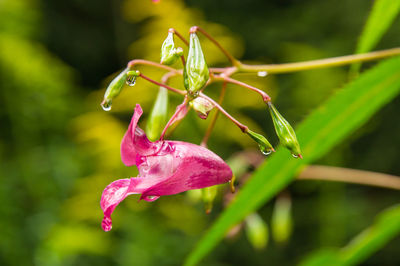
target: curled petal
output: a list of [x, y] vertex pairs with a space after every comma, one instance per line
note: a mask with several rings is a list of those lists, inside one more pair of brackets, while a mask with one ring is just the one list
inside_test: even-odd
[[138, 103], [135, 108], [134, 114], [131, 120], [131, 122], [127, 131], [125, 134], [121, 143], [121, 157], [124, 164], [128, 166], [136, 165], [136, 155], [147, 155], [154, 154], [160, 147], [160, 143], [155, 142], [155, 143], [150, 142], [147, 137], [143, 130], [138, 127], [137, 124], [139, 119], [143, 113], [141, 106]]
[[133, 194], [138, 194], [145, 190], [138, 185], [142, 182], [142, 178], [130, 178], [128, 179], [123, 179], [117, 180], [108, 185], [103, 191], [100, 204], [102, 209], [104, 213], [104, 217], [102, 223], [102, 227], [104, 231], [111, 231], [112, 225], [111, 214], [121, 201], [125, 199], [128, 195]]

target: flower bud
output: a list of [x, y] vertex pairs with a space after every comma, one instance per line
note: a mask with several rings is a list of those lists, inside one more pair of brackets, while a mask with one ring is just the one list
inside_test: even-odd
[[197, 34], [193, 32], [194, 33], [190, 33], [190, 37], [189, 50], [185, 68], [183, 73], [184, 79], [184, 85], [186, 89], [190, 94], [195, 95], [207, 82], [209, 78], [209, 72], [208, 67], [205, 60]]
[[268, 227], [264, 220], [256, 213], [252, 213], [246, 217], [245, 222], [246, 234], [249, 241], [255, 249], [263, 249], [267, 246], [269, 236], [268, 231]]
[[207, 118], [209, 113], [214, 107], [213, 103], [212, 103], [208, 100], [202, 97], [198, 97], [194, 99], [189, 103], [192, 108], [196, 111], [198, 115], [201, 119], [205, 119]]
[[127, 73], [129, 69], [126, 69], [120, 73], [117, 77], [113, 79], [107, 88], [107, 89], [104, 95], [104, 99], [101, 105], [104, 110], [107, 111], [111, 110], [112, 100], [119, 95], [122, 90], [124, 84], [127, 79]]
[[300, 147], [294, 131], [290, 124], [285, 119], [277, 110], [271, 102], [268, 103], [268, 104], [270, 112], [274, 125], [276, 133], [282, 145], [288, 149], [292, 154], [293, 156], [297, 158], [298, 157], [302, 158]]
[[154, 141], [158, 140], [167, 121], [168, 94], [167, 89], [160, 87], [156, 100], [154, 103], [150, 116], [148, 120], [146, 130], [147, 136], [150, 141]]
[[275, 151], [271, 144], [269, 142], [265, 137], [260, 134], [254, 132], [250, 130], [249, 129], [246, 133], [254, 140], [258, 143], [260, 150], [264, 155], [268, 155], [272, 152]]
[[182, 49], [182, 54], [183, 52], [182, 48], [178, 51], [179, 48], [175, 49], [174, 39], [173, 36], [174, 36], [173, 32], [169, 32], [167, 37], [163, 43], [161, 49], [161, 64], [170, 65], [171, 65], [177, 61], [177, 60], [180, 56], [179, 54]]

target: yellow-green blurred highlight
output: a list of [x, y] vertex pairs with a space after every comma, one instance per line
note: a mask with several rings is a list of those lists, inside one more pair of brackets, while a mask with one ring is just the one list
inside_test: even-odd
[[256, 213], [251, 214], [245, 218], [245, 227], [246, 235], [249, 241], [254, 248], [259, 250], [261, 249], [265, 249], [268, 243], [269, 235], [268, 231], [268, 227], [264, 220]]
[[277, 243], [286, 243], [289, 239], [292, 233], [293, 225], [291, 206], [291, 200], [289, 196], [285, 194], [277, 197], [273, 211], [271, 222], [272, 235], [274, 239]]

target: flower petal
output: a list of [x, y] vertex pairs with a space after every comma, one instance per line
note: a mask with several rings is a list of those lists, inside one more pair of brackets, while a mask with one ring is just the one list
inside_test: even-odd
[[136, 158], [137, 154], [142, 155], [148, 155], [156, 153], [160, 147], [162, 143], [156, 142], [150, 142], [147, 137], [143, 130], [137, 126], [138, 121], [143, 113], [141, 106], [137, 104], [127, 132], [125, 134], [121, 143], [121, 157], [124, 164], [128, 166], [136, 165]]
[[174, 152], [175, 160], [179, 160], [179, 162], [174, 173], [170, 176], [161, 180], [153, 186], [145, 190], [142, 194], [141, 199], [146, 199], [150, 196], [158, 196], [175, 194], [192, 189], [197, 189], [211, 186], [228, 182], [232, 177], [232, 172], [229, 166], [218, 156], [206, 148], [196, 145], [188, 143], [176, 141], [169, 141], [170, 146], [175, 147]]
[[114, 210], [119, 203], [126, 198], [129, 194], [137, 194], [142, 193], [145, 188], [138, 186], [144, 180], [141, 178], [130, 178], [128, 179], [123, 179], [117, 180], [108, 185], [104, 190], [102, 194], [100, 205], [104, 213], [104, 217], [102, 223], [102, 227], [104, 231], [110, 231], [112, 227], [111, 215]]

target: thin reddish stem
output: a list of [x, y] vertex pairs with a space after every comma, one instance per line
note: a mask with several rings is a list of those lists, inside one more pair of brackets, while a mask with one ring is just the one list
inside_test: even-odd
[[217, 41], [209, 34], [203, 29], [197, 26], [192, 26], [189, 32], [190, 33], [201, 32], [202, 34], [212, 42], [221, 50], [234, 66], [239, 66], [240, 64], [240, 62], [229, 53], [226, 49], [222, 47], [222, 45]]
[[[217, 109], [208, 127], [201, 143], [201, 147], [202, 146], [206, 147], [210, 136], [215, 125], [219, 114], [219, 110]], [[226, 88], [227, 83], [225, 81], [222, 86], [221, 92], [218, 100], [218, 104], [221, 105], [225, 96]]]
[[146, 76], [141, 73], [140, 72], [139, 77], [141, 77], [152, 83], [165, 88], [169, 90], [182, 95], [186, 95], [186, 91], [184, 91], [174, 88], [162, 83], [156, 81]]
[[180, 39], [184, 42], [186, 46], [189, 46], [189, 42], [177, 31], [173, 28], [170, 28], [168, 32], [172, 32], [173, 33]]
[[204, 94], [201, 91], [199, 95], [204, 98], [211, 102], [217, 109], [229, 119], [240, 128], [243, 133], [249, 132], [248, 131], [248, 127], [244, 125], [238, 121], [233, 117], [226, 111], [216, 102], [211, 98]]
[[146, 60], [140, 59], [135, 59], [128, 62], [127, 67], [131, 69], [135, 66], [138, 65], [147, 65], [155, 67], [166, 70], [170, 72], [175, 72], [180, 73], [180, 71], [171, 67], [154, 62]]
[[216, 80], [221, 79], [227, 82], [238, 85], [245, 88], [249, 89], [256, 92], [262, 96], [264, 102], [267, 103], [271, 101], [271, 97], [268, 94], [261, 90], [257, 88], [240, 81], [233, 79], [224, 75], [221, 75], [221, 78], [217, 77]]
[[[174, 123], [181, 120], [186, 116], [187, 112], [187, 104], [188, 100], [186, 96], [182, 104], [178, 105], [175, 112], [171, 117], [164, 128], [161, 134], [160, 139], [161, 140], [163, 140], [166, 133], [169, 127]], [[183, 117], [178, 117], [181, 115]]]

